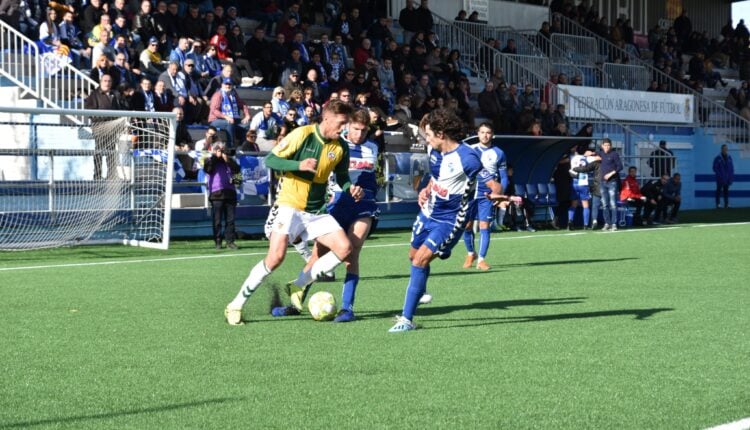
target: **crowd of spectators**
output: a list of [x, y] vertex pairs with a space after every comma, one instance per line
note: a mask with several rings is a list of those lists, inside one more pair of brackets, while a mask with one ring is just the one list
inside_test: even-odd
[[[467, 124], [467, 128], [473, 127], [475, 116], [467, 76], [473, 72], [461, 60], [459, 52], [440, 45], [434, 32], [428, 0], [408, 1], [398, 19], [404, 35], [398, 41], [392, 33], [392, 20], [386, 15], [384, 1], [365, 2], [328, 0], [298, 1], [270, 0], [259, 2], [211, 1], [89, 0], [83, 8], [78, 0], [50, 2], [46, 9], [32, 2], [21, 15], [28, 21], [36, 16], [40, 21], [24, 29], [45, 48], [55, 50], [62, 46], [68, 48], [74, 64], [98, 82], [104, 76], [111, 76], [113, 93], [123, 108], [147, 111], [168, 112], [178, 107], [183, 111], [185, 124], [209, 124], [228, 132], [227, 143], [231, 146], [243, 139], [248, 130], [260, 130], [258, 141], [262, 148], [265, 138], [273, 142], [297, 125], [314, 122], [327, 101], [338, 97], [373, 110], [382, 129], [401, 130], [418, 123], [422, 116], [435, 108], [446, 107], [455, 110]], [[274, 89], [270, 102], [273, 122], [249, 114], [237, 91], [238, 87], [261, 85]], [[319, 10], [324, 12], [325, 27], [313, 26], [320, 18]], [[243, 19], [253, 19], [252, 28]], [[240, 23], [252, 34], [244, 34]]]

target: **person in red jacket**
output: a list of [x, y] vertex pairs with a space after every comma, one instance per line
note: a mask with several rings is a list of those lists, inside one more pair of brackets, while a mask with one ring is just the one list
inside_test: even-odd
[[640, 187], [636, 178], [637, 169], [634, 165], [628, 168], [628, 174], [622, 182], [620, 194], [620, 200], [636, 208], [636, 211], [633, 218], [633, 225], [639, 226], [643, 226], [642, 217], [642, 210], [647, 198], [641, 193]]

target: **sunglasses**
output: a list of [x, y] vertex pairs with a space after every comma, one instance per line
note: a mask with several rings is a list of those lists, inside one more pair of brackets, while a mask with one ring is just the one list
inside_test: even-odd
[[188, 67], [191, 68], [195, 66], [192, 64], [186, 64], [185, 67]]

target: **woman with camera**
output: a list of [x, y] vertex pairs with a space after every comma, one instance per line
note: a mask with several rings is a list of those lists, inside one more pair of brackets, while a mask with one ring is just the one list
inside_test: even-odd
[[[213, 234], [217, 250], [222, 249], [222, 238], [226, 240], [227, 248], [234, 250], [238, 249], [235, 243], [236, 234], [235, 229], [235, 210], [237, 203], [237, 194], [233, 177], [240, 172], [240, 168], [236, 161], [230, 157], [223, 142], [217, 142], [212, 145], [210, 158], [205, 161], [204, 169], [208, 179], [209, 200], [212, 206]], [[224, 223], [224, 230], [222, 235], [222, 219]]]

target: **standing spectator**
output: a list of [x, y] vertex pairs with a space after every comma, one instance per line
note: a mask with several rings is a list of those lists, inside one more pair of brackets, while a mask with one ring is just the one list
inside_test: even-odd
[[[664, 223], [672, 224], [678, 222], [677, 216], [681, 203], [681, 176], [679, 173], [675, 173], [672, 178], [668, 179], [662, 190], [662, 198], [660, 207], [657, 207], [657, 218], [662, 219]], [[671, 205], [672, 207], [668, 218], [667, 216], [667, 208]], [[668, 176], [664, 174], [663, 178]]]
[[671, 176], [672, 169], [675, 167], [675, 158], [672, 151], [667, 148], [667, 142], [664, 140], [660, 140], [658, 148], [651, 152], [648, 162], [648, 164], [652, 171], [652, 176], [656, 177], [660, 177], [663, 175]]
[[[102, 179], [102, 156], [106, 156], [107, 168], [107, 175], [108, 179], [113, 179], [117, 176], [116, 172], [117, 158], [115, 142], [107, 136], [107, 132], [102, 129], [106, 126], [105, 122], [112, 118], [97, 117], [92, 120], [91, 126], [95, 144], [94, 163], [94, 180]], [[100, 86], [87, 97], [84, 102], [85, 109], [96, 110], [119, 110], [122, 108], [119, 97], [112, 88], [113, 78], [109, 75], [105, 74], [100, 76], [99, 81]]]
[[150, 0], [142, 0], [140, 4], [140, 9], [133, 21], [132, 29], [134, 37], [134, 44], [141, 46], [140, 43], [147, 44], [150, 38], [156, 36], [156, 23], [151, 13], [152, 4]]
[[386, 16], [379, 16], [377, 20], [367, 29], [367, 37], [371, 40], [375, 58], [380, 60], [382, 55], [383, 47], [387, 40], [393, 38], [389, 26], [389, 18]]
[[417, 10], [414, 6], [414, 0], [407, 0], [405, 8], [400, 11], [398, 22], [404, 31], [403, 33], [404, 41], [410, 41], [416, 32], [421, 28], [418, 21], [419, 17]]
[[265, 81], [271, 84], [277, 84], [272, 79], [272, 75], [274, 70], [273, 57], [269, 42], [265, 40], [265, 31], [262, 25], [258, 25], [254, 30], [253, 36], [245, 44], [244, 49], [251, 68], [260, 71]]
[[733, 184], [734, 170], [732, 158], [728, 152], [728, 145], [722, 145], [720, 154], [715, 157], [713, 164], [713, 170], [716, 176], [716, 193], [715, 198], [716, 208], [720, 208], [720, 194], [723, 194], [724, 204], [724, 208], [729, 208], [729, 186]]
[[200, 15], [199, 6], [196, 4], [191, 4], [188, 9], [188, 13], [182, 20], [182, 35], [187, 38], [205, 40], [210, 36], [207, 32], [207, 28], [203, 24], [203, 20]]
[[17, 0], [2, 0], [0, 3], [0, 20], [8, 24], [14, 28], [19, 28], [20, 19], [19, 4], [20, 2]]
[[[205, 161], [204, 169], [208, 177], [209, 200], [212, 206], [213, 234], [217, 251], [222, 248], [222, 240], [226, 240], [226, 247], [233, 250], [239, 249], [235, 243], [235, 209], [237, 202], [237, 192], [232, 177], [240, 172], [240, 168], [234, 159], [228, 156], [225, 145], [222, 141], [213, 144], [211, 151], [213, 155]], [[222, 220], [225, 227], [222, 233]]]
[[674, 20], [673, 27], [676, 33], [679, 42], [681, 47], [688, 39], [692, 31], [692, 24], [690, 19], [688, 18], [686, 9], [683, 9], [680, 15]]
[[618, 153], [612, 150], [612, 144], [610, 138], [604, 138], [601, 144], [601, 151], [597, 153], [601, 157], [600, 176], [600, 190], [602, 197], [604, 220], [605, 224], [602, 231], [617, 231], [617, 215], [616, 210], [617, 196], [617, 189], [620, 182], [619, 173], [622, 170], [623, 166]]
[[420, 0], [420, 7], [416, 11], [416, 22], [418, 26], [416, 30], [417, 32], [421, 31], [426, 34], [432, 31], [433, 25], [434, 24], [433, 20], [432, 13], [429, 9], [428, 4], [428, 0]]
[[[223, 78], [221, 89], [212, 95], [210, 104], [209, 121], [212, 125], [227, 132], [227, 142], [230, 147], [234, 144], [235, 137], [244, 135], [251, 119], [247, 105], [240, 99], [233, 87], [233, 82], [231, 78]], [[270, 102], [268, 104], [270, 108]]]

